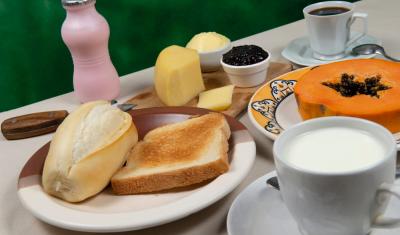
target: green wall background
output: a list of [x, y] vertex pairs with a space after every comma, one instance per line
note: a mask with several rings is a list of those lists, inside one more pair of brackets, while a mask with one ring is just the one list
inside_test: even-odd
[[[109, 47], [112, 60], [119, 74], [123, 75], [152, 66], [160, 50], [171, 44], [185, 45], [193, 35], [203, 31], [215, 31], [221, 33], [234, 40], [270, 29], [302, 18], [302, 8], [316, 0], [287, 0], [283, 1], [265, 0], [205, 0], [201, 1], [191, 0], [118, 0], [112, 1], [98, 0], [95, 7], [109, 22], [111, 33]], [[4, 111], [72, 91], [72, 75], [73, 67], [69, 52], [61, 40], [60, 29], [65, 17], [65, 12], [59, 0], [36, 0], [22, 1], [0, 0], [0, 111]]]

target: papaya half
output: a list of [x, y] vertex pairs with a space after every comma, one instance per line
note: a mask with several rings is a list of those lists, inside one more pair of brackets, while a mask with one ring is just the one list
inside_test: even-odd
[[303, 75], [297, 82], [294, 88], [294, 92], [300, 114], [304, 120], [318, 117], [331, 116], [349, 116], [367, 119], [378, 123], [384, 126], [393, 133], [400, 132], [400, 63], [393, 62], [379, 59], [355, 59], [331, 63], [314, 67]]

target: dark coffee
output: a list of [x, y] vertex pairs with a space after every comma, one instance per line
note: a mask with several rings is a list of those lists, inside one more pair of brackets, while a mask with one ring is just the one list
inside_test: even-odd
[[313, 10], [308, 13], [311, 15], [322, 16], [326, 16], [335, 15], [343, 13], [350, 11], [350, 9], [342, 7], [323, 7], [325, 8], [321, 8]]

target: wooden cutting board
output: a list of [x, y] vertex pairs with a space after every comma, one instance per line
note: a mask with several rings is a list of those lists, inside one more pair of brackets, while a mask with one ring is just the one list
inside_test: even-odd
[[[264, 84], [255, 87], [247, 88], [235, 87], [232, 99], [232, 104], [227, 110], [223, 111], [223, 113], [231, 116], [236, 117], [244, 110], [246, 109], [251, 97], [256, 90]], [[136, 104], [138, 106], [135, 109], [166, 106], [158, 97], [153, 86], [147, 88], [142, 91], [137, 95], [128, 100], [126, 103]], [[207, 90], [220, 87], [231, 84], [226, 73], [222, 69], [215, 72], [207, 73], [203, 73], [203, 77], [205, 86]], [[271, 62], [268, 70], [266, 82], [285, 73], [292, 71], [293, 69], [292, 65], [284, 63]], [[196, 97], [184, 106], [189, 106], [196, 107], [199, 98]]]

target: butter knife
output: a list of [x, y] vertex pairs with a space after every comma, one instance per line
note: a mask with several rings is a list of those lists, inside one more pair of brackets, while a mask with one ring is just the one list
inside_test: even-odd
[[[1, 124], [1, 131], [6, 139], [10, 140], [14, 140], [27, 138], [42, 135], [49, 133], [54, 132], [57, 128], [67, 116], [68, 112], [65, 110], [58, 110], [56, 111], [52, 111], [33, 113], [20, 116], [14, 117], [4, 120]], [[137, 106], [134, 104], [118, 104], [116, 100], [112, 100], [111, 104], [117, 107], [121, 110], [125, 112], [130, 110]]]

